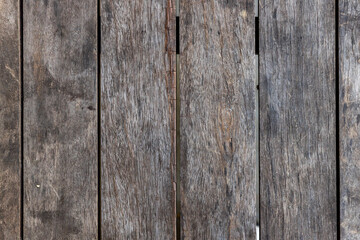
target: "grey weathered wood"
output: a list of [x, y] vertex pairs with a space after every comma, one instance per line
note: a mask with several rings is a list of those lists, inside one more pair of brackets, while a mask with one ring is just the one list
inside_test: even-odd
[[336, 107], [335, 78], [335, 1], [331, 0], [318, 1], [306, 0], [302, 1], [292, 0], [261, 0], [260, 6], [260, 159], [261, 239], [336, 239], [336, 148], [335, 111]]
[[180, 66], [181, 115], [180, 123], [181, 141], [181, 228], [182, 239], [256, 239], [256, 183], [255, 179], [256, 163], [255, 111], [256, 72], [254, 42], [254, 0], [230, 1], [223, 0], [207, 1], [180, 0], [180, 7], [181, 45]]
[[175, 23], [175, 4], [174, 0], [139, 1], [104, 0], [101, 3], [102, 42], [101, 57], [101, 165], [102, 235], [103, 239], [174, 239], [175, 235], [175, 144], [174, 140], [175, 114], [174, 102], [175, 90]]
[[20, 172], [21, 168], [20, 161], [20, 99], [19, 54], [19, 44], [20, 40], [19, 31], [19, 3], [15, 0], [1, 0], [0, 3], [0, 137], [0, 231], [0, 238], [5, 240], [20, 239]]
[[84, 1], [70, 0], [66, 1], [48, 0], [24, 0], [24, 160], [24, 239], [97, 239], [97, 104], [97, 82], [96, 71], [97, 53], [96, 18], [96, 0]]
[[339, 36], [340, 84], [340, 165], [341, 217], [341, 239], [351, 240], [360, 239], [360, 139], [360, 130], [359, 126], [360, 120], [360, 2], [356, 0], [341, 0], [339, 6], [340, 13], [339, 24]]

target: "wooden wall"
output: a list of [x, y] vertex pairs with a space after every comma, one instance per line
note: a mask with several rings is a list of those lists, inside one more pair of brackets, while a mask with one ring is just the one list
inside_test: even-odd
[[[360, 239], [360, 40], [360, 3], [355, 0], [325, 0], [321, 1], [271, 0], [223, 0], [196, 1], [184, 0], [101, 0], [0, 0], [0, 239], [115, 239], [258, 239]], [[258, 214], [260, 234], [255, 233]], [[258, 185], [260, 204], [256, 207]]]

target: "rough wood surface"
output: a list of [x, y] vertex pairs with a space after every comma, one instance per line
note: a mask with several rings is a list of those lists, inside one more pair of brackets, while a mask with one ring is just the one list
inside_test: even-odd
[[340, 160], [340, 168], [341, 214], [341, 239], [351, 240], [360, 239], [360, 163], [359, 159], [360, 153], [360, 62], [360, 2], [356, 0], [341, 0], [339, 6], [340, 13], [339, 24], [339, 39], [340, 47], [339, 51], [340, 69]]
[[254, 1], [250, 0], [232, 1], [221, 0], [207, 1], [180, 0], [181, 49], [180, 56], [181, 125], [181, 213], [181, 239], [256, 239], [256, 233], [256, 186], [255, 177], [256, 165], [255, 108], [256, 72], [254, 42]]
[[97, 97], [96, 58], [97, 46], [96, 25], [96, 0], [84, 1], [70, 0], [66, 1], [48, 0], [24, 0], [24, 163], [24, 239], [97, 239], [97, 114]]
[[19, 44], [20, 40], [19, 31], [19, 3], [15, 0], [0, 0], [0, 137], [0, 231], [0, 239], [9, 240], [20, 239], [20, 172], [21, 168], [20, 161], [20, 112], [19, 55]]
[[174, 239], [175, 235], [175, 152], [174, 131], [175, 123], [174, 92], [175, 82], [175, 0], [158, 0], [154, 1], [142, 0], [138, 1], [104, 0], [101, 3], [102, 38], [101, 61], [101, 165], [102, 235], [103, 239]]
[[335, 1], [331, 0], [317, 1], [308, 0], [302, 1], [290, 0], [260, 0], [260, 163], [261, 239], [336, 239], [336, 148], [335, 111], [336, 107], [335, 80]]

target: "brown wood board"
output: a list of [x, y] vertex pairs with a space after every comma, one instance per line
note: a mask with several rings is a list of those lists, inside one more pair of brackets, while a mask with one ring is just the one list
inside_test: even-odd
[[228, 1], [224, 0], [206, 1], [200, 1], [180, 0], [180, 87], [181, 97], [180, 122], [181, 156], [180, 162], [181, 174], [181, 239], [256, 239], [256, 188], [255, 173], [256, 169], [255, 102], [256, 80], [255, 50], [254, 46], [255, 34], [254, 0]]
[[97, 239], [97, 207], [97, 170], [97, 68], [97, 4], [95, 0], [87, 1], [70, 0], [66, 1], [47, 0], [41, 1], [25, 0], [23, 9], [24, 35], [23, 43], [24, 51], [24, 230], [24, 239]]
[[101, 60], [101, 163], [102, 235], [103, 239], [175, 239], [175, 169], [175, 74], [175, 0], [139, 1], [102, 0], [101, 5], [101, 36], [102, 41]]
[[340, 120], [340, 188], [341, 195], [340, 197], [341, 219], [340, 224], [341, 239], [351, 240], [360, 239], [360, 149], [360, 138], [359, 134], [360, 112], [360, 39], [360, 5], [359, 1], [353, 0], [341, 0], [339, 3], [339, 64], [340, 94], [340, 104], [339, 108]]
[[337, 212], [336, 207], [336, 87], [335, 56], [335, 1], [329, 0], [322, 1], [268, 0], [261, 0], [260, 5], [260, 145], [260, 197], [261, 239], [336, 239]]
[[20, 79], [20, 60], [19, 62], [20, 50], [19, 5], [18, 1], [10, 0], [2, 0], [0, 3], [0, 95], [0, 189], [0, 239], [20, 239], [21, 179], [21, 162], [20, 164], [21, 151], [20, 116], [21, 118], [20, 101], [20, 94], [21, 90]]

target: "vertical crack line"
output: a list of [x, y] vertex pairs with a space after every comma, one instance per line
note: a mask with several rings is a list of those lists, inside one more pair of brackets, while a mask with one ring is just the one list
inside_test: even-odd
[[255, 55], [259, 55], [259, 18], [257, 15], [255, 18]]
[[180, 22], [179, 18], [180, 6], [180, 0], [176, 0], [176, 239], [179, 240], [181, 239], [181, 204], [180, 189], [181, 179], [180, 175], [181, 163], [180, 157], [181, 159], [180, 134], [180, 95], [180, 60], [179, 62], [180, 56]]
[[259, 59], [258, 55], [255, 56], [256, 64], [255, 62], [256, 74], [256, 84], [255, 93], [256, 91], [255, 98], [255, 106], [256, 110], [255, 123], [256, 146], [256, 175], [255, 173], [256, 181], [256, 234], [257, 238], [255, 239], [259, 239], [259, 232], [258, 234], [259, 228], [259, 208], [260, 204], [259, 193], [260, 193], [259, 188], [259, 175], [260, 177], [259, 170], [259, 139], [260, 135], [259, 134], [259, 73], [258, 65]]
[[260, 50], [260, 39], [259, 10], [259, 0], [255, 0], [255, 6], [254, 4], [255, 10], [255, 43], [256, 73], [256, 112], [256, 156], [256, 204], [256, 239], [259, 240], [261, 232], [260, 219], [260, 180], [260, 56], [259, 58]]
[[179, 31], [180, 31], [179, 26], [179, 16], [176, 16], [176, 54], [179, 55], [180, 53], [180, 43], [179, 34], [180, 36]]
[[98, 136], [97, 143], [98, 169], [98, 239], [100, 240], [102, 239], [101, 224], [102, 226], [101, 217], [101, 162], [101, 61], [101, 9], [101, 5], [100, 0], [97, 0], [97, 128]]
[[24, 73], [23, 66], [24, 61], [23, 40], [23, 0], [19, 0], [18, 5], [19, 3], [19, 33], [20, 37], [19, 42], [19, 55], [20, 81], [20, 239], [24, 239], [24, 145], [24, 130], [24, 126], [23, 128], [24, 122], [24, 88], [23, 71]]
[[336, 207], [337, 215], [336, 213], [337, 219], [337, 239], [340, 240], [341, 236], [340, 232], [341, 228], [341, 207], [340, 200], [341, 202], [340, 177], [340, 115], [339, 111], [340, 103], [340, 71], [339, 48], [339, 0], [335, 0], [335, 66], [336, 76], [335, 85], [336, 113], [336, 170]]
[[180, 96], [179, 69], [179, 56], [177, 53], [176, 58], [176, 183], [176, 235], [176, 239], [180, 240], [181, 238], [181, 207], [180, 186], [181, 182], [180, 173], [181, 163], [180, 159], [181, 155], [180, 140]]
[[258, 230], [257, 236], [257, 240], [261, 239], [261, 194], [260, 190], [261, 182], [261, 177], [260, 172], [261, 174], [260, 167], [261, 167], [260, 163], [260, 108], [260, 59], [258, 54], [257, 56], [257, 64], [256, 66], [258, 70], [257, 73], [257, 84], [256, 88], [257, 96], [257, 124], [256, 128], [257, 132], [256, 136], [257, 138], [257, 172], [257, 190], [258, 194], [257, 199], [257, 232]]

